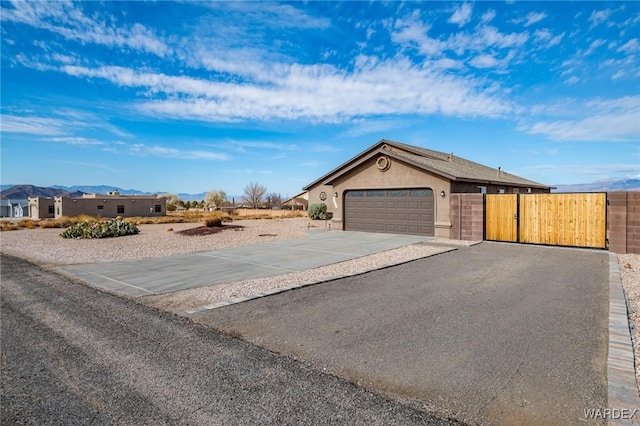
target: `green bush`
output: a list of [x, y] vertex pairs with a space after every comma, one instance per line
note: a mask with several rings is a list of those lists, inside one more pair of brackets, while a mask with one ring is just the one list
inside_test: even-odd
[[313, 220], [322, 220], [327, 219], [327, 208], [326, 204], [322, 203], [318, 203], [320, 204], [313, 204], [309, 206], [308, 213], [309, 218]]
[[109, 219], [111, 220], [98, 222], [84, 221], [71, 225], [59, 235], [64, 238], [85, 239], [101, 238], [114, 237], [137, 234], [140, 233], [136, 225], [120, 219]]

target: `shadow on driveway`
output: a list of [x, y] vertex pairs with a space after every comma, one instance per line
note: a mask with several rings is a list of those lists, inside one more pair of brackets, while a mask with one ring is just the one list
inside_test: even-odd
[[494, 243], [485, 243], [410, 263], [193, 315], [192, 320], [235, 334], [270, 350], [295, 356], [372, 390], [386, 394], [442, 416], [450, 415], [460, 421], [485, 424], [584, 424], [585, 409], [607, 408], [607, 382], [606, 377], [608, 298], [608, 256], [606, 252]]

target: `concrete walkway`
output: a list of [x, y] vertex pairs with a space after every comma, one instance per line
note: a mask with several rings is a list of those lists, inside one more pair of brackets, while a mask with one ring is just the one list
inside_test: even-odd
[[609, 345], [607, 362], [608, 392], [608, 407], [611, 411], [607, 416], [609, 425], [640, 425], [640, 398], [636, 381], [634, 366], [634, 356], [629, 324], [628, 309], [621, 281], [621, 277], [616, 253], [609, 253], [609, 269], [610, 273], [609, 280]]
[[283, 240], [239, 247], [174, 256], [104, 263], [71, 265], [59, 268], [86, 282], [111, 292], [135, 297], [252, 279], [279, 275], [311, 269], [409, 245], [431, 240], [432, 238], [419, 236], [354, 232], [336, 232], [310, 231], [304, 238]]

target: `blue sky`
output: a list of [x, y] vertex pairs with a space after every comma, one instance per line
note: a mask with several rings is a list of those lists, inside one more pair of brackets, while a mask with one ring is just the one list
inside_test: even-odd
[[1, 180], [3, 184], [68, 185], [110, 185], [141, 190], [197, 193], [220, 187], [229, 194], [240, 194], [253, 180], [282, 195], [295, 195], [305, 185], [383, 138], [447, 152], [549, 185], [579, 183], [640, 176], [640, 3], [636, 2], [227, 2], [1, 2]]

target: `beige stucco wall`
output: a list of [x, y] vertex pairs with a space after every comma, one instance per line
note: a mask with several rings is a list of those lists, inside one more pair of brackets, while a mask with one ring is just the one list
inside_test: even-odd
[[[328, 211], [333, 214], [332, 229], [344, 230], [344, 213], [343, 208], [345, 191], [367, 189], [418, 188], [431, 188], [434, 193], [435, 236], [448, 238], [450, 233], [450, 180], [427, 172], [393, 159], [388, 170], [380, 171], [376, 164], [377, 156], [355, 168], [337, 180], [331, 185], [319, 184], [309, 189], [309, 205], [320, 203], [320, 193], [324, 191], [328, 195], [325, 202]], [[440, 197], [441, 191], [445, 192], [445, 198]]]
[[[166, 213], [166, 197], [157, 198], [153, 197], [127, 197], [117, 198], [113, 197], [95, 198], [77, 198], [55, 197], [55, 217], [87, 215], [99, 217], [107, 217], [111, 218], [119, 216], [125, 217], [142, 216], [164, 216]], [[124, 213], [118, 213], [117, 206], [120, 205], [124, 206]], [[155, 212], [155, 205], [161, 205], [161, 212]], [[98, 210], [98, 206], [104, 207]]]
[[49, 206], [54, 204], [54, 199], [50, 198], [40, 197], [29, 197], [28, 199], [29, 217], [32, 219], [55, 218], [55, 214], [49, 213]]

